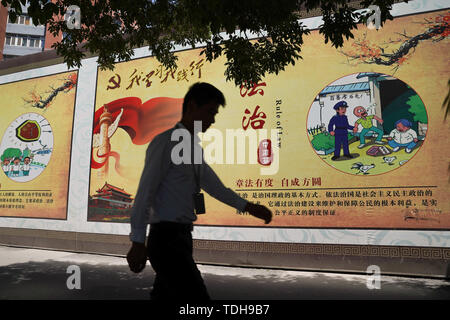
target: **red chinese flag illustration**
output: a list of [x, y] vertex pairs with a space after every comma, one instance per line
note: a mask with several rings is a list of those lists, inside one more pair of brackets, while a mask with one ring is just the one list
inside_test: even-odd
[[[160, 97], [151, 99], [143, 103], [141, 99], [136, 97], [128, 97], [115, 100], [106, 104], [108, 112], [112, 115], [112, 121], [114, 121], [123, 109], [123, 113], [118, 124], [118, 128], [121, 128], [127, 132], [133, 144], [140, 145], [148, 143], [158, 134], [174, 126], [181, 118], [183, 98], [177, 98]], [[104, 106], [95, 111], [93, 135], [100, 132], [100, 117], [104, 111]], [[96, 162], [92, 155], [91, 167], [96, 169], [101, 167], [105, 164]], [[110, 156], [114, 156], [112, 151]]]

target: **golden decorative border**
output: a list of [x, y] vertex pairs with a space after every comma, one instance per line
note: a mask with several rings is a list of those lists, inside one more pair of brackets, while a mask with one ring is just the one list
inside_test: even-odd
[[343, 256], [370, 257], [395, 258], [429, 259], [438, 260], [450, 260], [450, 248], [438, 247], [415, 247], [393, 246], [359, 245], [335, 244], [316, 244], [294, 243], [255, 242], [226, 241], [218, 240], [194, 240], [194, 249], [199, 250], [229, 251], [236, 252], [263, 253], [320, 255]]

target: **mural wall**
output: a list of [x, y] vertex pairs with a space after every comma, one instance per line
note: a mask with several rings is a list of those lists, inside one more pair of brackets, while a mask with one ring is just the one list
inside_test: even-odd
[[5, 216], [61, 219], [66, 219], [70, 160], [72, 137], [72, 129], [77, 81], [77, 72], [68, 72], [4, 84], [0, 84], [0, 95], [2, 99], [2, 105], [0, 123], [2, 138], [0, 145], [0, 154], [2, 165], [2, 172], [0, 195], [0, 215]]
[[[238, 87], [224, 79], [224, 59], [209, 63], [200, 55], [201, 49], [188, 50], [180, 47], [177, 70], [167, 70], [144, 49], [136, 49], [135, 60], [116, 64], [115, 70], [99, 71], [94, 58], [84, 60], [81, 69], [68, 71], [64, 65], [57, 65], [0, 77], [0, 93], [4, 102], [0, 121], [2, 174], [0, 184], [0, 221], [1, 226], [128, 235], [130, 212], [143, 166], [146, 148], [155, 135], [174, 126], [180, 118], [182, 99], [191, 84], [200, 81], [211, 82], [223, 92], [227, 101], [226, 107], [220, 110], [215, 123], [201, 138], [205, 158], [224, 183], [246, 199], [266, 205], [274, 212], [273, 222], [268, 226], [206, 195], [206, 215], [199, 216], [193, 237], [201, 239], [290, 242], [441, 246], [450, 246], [450, 207], [448, 167], [449, 124], [443, 120], [442, 102], [446, 94], [450, 68], [448, 64], [450, 12], [441, 3], [413, 1], [410, 5], [394, 5], [393, 13], [396, 18], [377, 31], [361, 25], [352, 38], [337, 50], [324, 43], [317, 30], [306, 37], [301, 60], [278, 75], [270, 75], [249, 89]], [[320, 24], [320, 17], [307, 20], [310, 25]]]
[[[182, 99], [189, 86], [197, 81], [205, 81], [217, 85], [227, 97], [227, 107], [220, 111], [215, 124], [203, 137], [205, 156], [224, 183], [249, 200], [264, 204], [273, 210], [275, 216], [271, 226], [302, 227], [450, 229], [450, 201], [448, 194], [448, 178], [441, 172], [446, 170], [450, 150], [441, 148], [441, 143], [448, 143], [448, 125], [442, 121], [442, 111], [439, 107], [446, 92], [444, 86], [436, 86], [450, 71], [445, 51], [449, 48], [447, 29], [441, 28], [450, 17], [448, 11], [437, 12], [398, 18], [379, 31], [370, 31], [364, 25], [342, 49], [336, 50], [324, 44], [319, 32], [314, 32], [305, 44], [303, 60], [277, 76], [269, 76], [249, 89], [236, 87], [223, 79], [224, 68], [223, 61], [209, 63], [200, 55], [201, 49], [184, 51], [178, 54], [179, 69], [166, 71], [156, 59], [149, 57], [118, 64], [114, 71], [98, 71], [93, 137], [88, 221], [128, 221], [130, 210], [142, 168], [147, 145], [156, 134], [174, 126], [181, 116]], [[202, 225], [237, 226], [259, 226], [258, 220], [233, 210], [208, 196], [207, 203], [208, 214], [200, 217], [198, 223]], [[337, 104], [346, 104], [342, 116], [334, 109]], [[421, 40], [410, 43], [414, 37]], [[325, 70], [317, 74], [316, 69]]]

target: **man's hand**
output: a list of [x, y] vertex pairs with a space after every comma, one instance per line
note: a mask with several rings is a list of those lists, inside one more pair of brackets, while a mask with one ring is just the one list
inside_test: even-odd
[[132, 246], [127, 255], [127, 261], [131, 271], [138, 273], [142, 271], [145, 267], [147, 259], [147, 251], [144, 243], [141, 243], [133, 242]]
[[266, 207], [262, 205], [254, 204], [250, 202], [248, 202], [244, 210], [253, 216], [254, 216], [260, 219], [264, 220], [265, 224], [267, 224], [271, 222], [273, 213]]

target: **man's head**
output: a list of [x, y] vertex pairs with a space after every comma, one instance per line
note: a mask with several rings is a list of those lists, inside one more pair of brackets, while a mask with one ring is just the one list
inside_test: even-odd
[[215, 121], [215, 116], [217, 113], [220, 105], [225, 106], [225, 98], [222, 92], [212, 85], [204, 82], [200, 82], [191, 86], [184, 98], [182, 114], [182, 123], [193, 125], [194, 121], [202, 121], [202, 132], [206, 131]]
[[358, 117], [358, 118], [362, 117], [366, 117], [368, 115], [367, 111], [364, 107], [360, 106], [357, 106], [353, 111], [354, 115]]
[[24, 163], [27, 164], [31, 163], [30, 162], [30, 158], [29, 157], [25, 157], [24, 159]]
[[342, 115], [344, 115], [346, 113], [346, 109], [348, 108], [346, 101], [340, 101], [334, 105], [333, 109], [336, 110], [337, 114]]
[[405, 119], [401, 119], [397, 121], [396, 120], [395, 125], [396, 129], [401, 132], [405, 132], [411, 128], [412, 127], [412, 123], [409, 120]]

